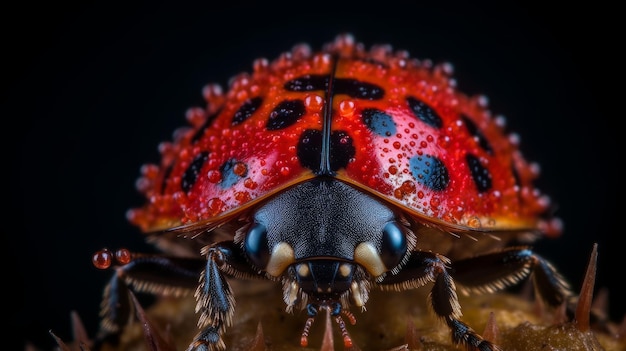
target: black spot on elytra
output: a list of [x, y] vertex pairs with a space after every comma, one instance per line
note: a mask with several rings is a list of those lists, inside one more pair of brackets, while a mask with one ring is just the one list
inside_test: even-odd
[[[297, 155], [302, 166], [311, 169], [313, 172], [318, 174], [322, 172], [321, 166], [322, 146], [322, 133], [320, 130], [308, 129], [303, 132], [299, 140], [297, 148]], [[330, 146], [329, 155], [330, 171], [336, 171], [347, 166], [350, 161], [355, 155], [356, 152], [353, 144], [353, 140], [347, 132], [343, 131], [332, 131], [330, 138]]]
[[350, 161], [355, 155], [355, 148], [353, 144], [353, 140], [347, 132], [343, 131], [334, 131], [331, 133], [330, 144], [330, 167], [333, 172], [346, 167]]
[[195, 133], [191, 139], [191, 143], [195, 143], [198, 140], [203, 136], [206, 129], [210, 127], [211, 124], [219, 114], [221, 110], [221, 109], [217, 111], [213, 115], [209, 116], [203, 124]]
[[277, 130], [286, 128], [296, 123], [298, 119], [304, 115], [306, 110], [303, 101], [299, 100], [284, 100], [276, 106], [270, 114], [266, 127], [269, 130]]
[[322, 146], [322, 133], [320, 130], [308, 129], [301, 134], [297, 147], [297, 155], [300, 162], [303, 167], [308, 168], [316, 172], [320, 170]]
[[489, 154], [492, 155], [493, 153], [493, 149], [488, 141], [481, 132], [473, 121], [468, 117], [464, 115], [461, 115], [461, 119], [462, 119], [468, 131], [471, 135], [477, 139], [479, 146]]
[[[378, 100], [384, 98], [384, 89], [377, 85], [349, 78], [336, 78], [333, 82], [333, 90], [334, 94], [344, 94], [354, 98], [370, 100]], [[328, 90], [329, 76], [325, 75], [304, 75], [286, 82], [284, 88], [289, 91], [306, 92], [311, 91]]]
[[396, 126], [392, 116], [380, 110], [372, 108], [362, 110], [362, 118], [364, 123], [370, 130], [379, 135], [387, 137], [396, 134]]
[[466, 154], [466, 161], [475, 184], [479, 192], [484, 192], [489, 190], [492, 186], [492, 180], [491, 176], [489, 172], [481, 163], [478, 157], [472, 154]]
[[225, 189], [230, 187], [239, 181], [243, 177], [247, 176], [247, 167], [244, 174], [239, 175], [234, 172], [234, 168], [237, 163], [241, 162], [235, 159], [234, 159], [230, 159], [220, 166], [221, 180], [219, 183], [220, 186]]
[[208, 158], [209, 152], [202, 152], [197, 155], [185, 171], [182, 177], [181, 186], [184, 192], [188, 192], [198, 179], [201, 170], [204, 164]]
[[173, 165], [170, 165], [165, 169], [164, 174], [161, 185], [161, 189], [160, 190], [161, 194], [164, 194], [168, 178], [169, 178], [173, 169]]
[[254, 112], [258, 109], [261, 104], [263, 100], [261, 97], [257, 97], [246, 100], [241, 107], [237, 110], [233, 116], [232, 121], [233, 126], [237, 125], [243, 122], [252, 116]]
[[406, 100], [411, 110], [416, 117], [425, 123], [433, 127], [438, 129], [442, 127], [443, 123], [442, 119], [434, 109], [422, 101], [409, 95]]
[[304, 75], [289, 81], [284, 84], [284, 88], [289, 91], [302, 92], [315, 91], [322, 90], [326, 90], [328, 86], [329, 76], [327, 75]]
[[416, 155], [409, 159], [410, 170], [417, 182], [422, 184], [435, 191], [442, 191], [448, 187], [450, 180], [448, 171], [444, 163], [437, 157], [430, 155], [424, 155], [420, 156]]
[[514, 165], [511, 165], [511, 169], [515, 184], [517, 186], [521, 188], [521, 179], [518, 171]]
[[353, 79], [343, 78], [339, 78], [334, 81], [334, 94], [344, 94], [354, 98], [370, 100], [378, 100], [384, 98], [384, 89], [377, 85]]

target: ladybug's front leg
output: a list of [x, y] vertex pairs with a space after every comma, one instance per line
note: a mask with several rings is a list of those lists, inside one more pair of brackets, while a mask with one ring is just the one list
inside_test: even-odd
[[154, 254], [132, 253], [125, 249], [121, 249], [114, 252], [105, 249], [94, 253], [93, 262], [98, 269], [114, 269], [115, 273], [105, 288], [102, 304], [100, 329], [97, 339], [97, 343], [104, 342], [105, 339], [116, 338], [122, 327], [133, 320], [136, 311], [130, 296], [130, 291], [149, 293], [164, 296], [180, 296], [192, 291], [197, 285], [198, 275], [205, 263], [203, 259], [176, 257]]
[[234, 313], [235, 301], [233, 293], [224, 273], [237, 277], [253, 277], [260, 278], [265, 276], [252, 270], [245, 260], [239, 247], [231, 241], [213, 244], [202, 249], [202, 253], [207, 259], [206, 267], [202, 272], [195, 296], [197, 300], [196, 311], [201, 313], [197, 324], [201, 330], [196, 336], [187, 351], [224, 350], [225, 346], [221, 336], [225, 329], [232, 324], [232, 317]]
[[453, 343], [464, 344], [468, 349], [484, 351], [500, 351], [499, 347], [484, 339], [467, 325], [459, 319], [462, 315], [453, 280], [448, 271], [449, 259], [436, 253], [415, 251], [411, 255], [403, 268], [396, 274], [386, 275], [379, 283], [381, 287], [396, 290], [403, 290], [409, 288], [417, 288], [429, 282], [434, 283], [430, 296], [430, 300], [434, 313], [443, 319], [451, 330]]

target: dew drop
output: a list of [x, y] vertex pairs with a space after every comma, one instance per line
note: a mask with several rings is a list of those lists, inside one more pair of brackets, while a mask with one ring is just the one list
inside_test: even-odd
[[339, 114], [343, 116], [350, 116], [354, 113], [355, 109], [355, 105], [354, 101], [350, 100], [345, 100], [339, 103]]
[[106, 269], [110, 267], [112, 263], [112, 256], [111, 252], [107, 249], [103, 249], [95, 253], [92, 257], [92, 262], [95, 267], [99, 269]]
[[236, 200], [241, 203], [246, 203], [244, 202], [250, 201], [251, 197], [249, 192], [247, 191], [239, 191], [234, 194], [235, 201]]
[[131, 254], [129, 250], [123, 248], [118, 250], [115, 253], [115, 258], [118, 263], [122, 265], [128, 264], [131, 260]]
[[251, 179], [250, 178], [246, 178], [244, 181], [244, 186], [249, 189], [256, 189], [258, 185], [258, 183], [257, 183]]
[[402, 183], [402, 185], [394, 190], [394, 196], [399, 199], [401, 199], [407, 196], [408, 195], [415, 193], [416, 189], [415, 183], [413, 181], [407, 180]]
[[430, 200], [430, 206], [433, 208], [438, 208], [440, 206], [441, 202], [439, 198], [435, 196], [433, 196]]
[[259, 58], [253, 61], [253, 68], [254, 72], [260, 72], [266, 70], [269, 65], [269, 60], [265, 58]]
[[202, 125], [205, 119], [205, 113], [204, 109], [196, 107], [197, 108], [189, 108], [185, 113], [185, 117], [188, 122], [194, 127], [198, 127]]
[[309, 111], [314, 112], [319, 112], [322, 110], [323, 104], [323, 99], [321, 96], [314, 94], [310, 94], [305, 97], [304, 102], [305, 106]]
[[479, 218], [475, 216], [471, 216], [467, 221], [467, 225], [470, 227], [475, 228], [480, 228], [481, 226], [481, 222]]
[[241, 177], [245, 176], [247, 172], [247, 167], [245, 163], [241, 162], [237, 162], [233, 167], [233, 173]]
[[216, 170], [209, 170], [207, 174], [209, 182], [214, 183], [218, 183], [221, 179], [221, 172], [220, 172]]
[[213, 215], [217, 214], [221, 212], [224, 206], [224, 202], [221, 199], [217, 198], [212, 198], [207, 202], [207, 206]]

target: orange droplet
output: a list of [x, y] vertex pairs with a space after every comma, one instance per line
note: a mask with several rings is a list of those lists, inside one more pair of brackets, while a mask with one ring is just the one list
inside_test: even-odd
[[479, 218], [474, 216], [468, 219], [467, 224], [469, 227], [476, 228], [480, 228], [481, 226], [481, 222]]
[[221, 174], [219, 171], [215, 170], [210, 170], [207, 175], [208, 175], [208, 178], [209, 182], [214, 183], [218, 183], [221, 179]]
[[233, 173], [241, 177], [245, 176], [245, 175], [247, 172], [247, 167], [245, 163], [241, 162], [237, 162], [233, 167]]
[[434, 196], [430, 199], [430, 206], [434, 208], [435, 208], [439, 207], [440, 203], [440, 199], [438, 197]]
[[221, 212], [223, 207], [224, 207], [224, 203], [221, 199], [217, 198], [213, 198], [208, 201], [207, 205], [210, 210], [214, 215], [219, 213]]
[[256, 182], [249, 178], [246, 178], [244, 181], [244, 186], [247, 188], [252, 189], [256, 189], [258, 185]]
[[305, 97], [304, 102], [307, 109], [312, 112], [319, 112], [322, 110], [323, 104], [323, 99], [320, 95], [310, 94]]
[[345, 100], [339, 103], [339, 114], [343, 116], [350, 116], [354, 113], [355, 109], [355, 104], [353, 101], [349, 100]]
[[95, 253], [92, 257], [92, 262], [96, 268], [101, 269], [106, 269], [110, 267], [112, 262], [112, 257], [111, 253], [108, 249], [104, 249]]
[[118, 263], [122, 265], [128, 264], [131, 260], [131, 254], [129, 250], [123, 248], [118, 250], [115, 253], [115, 258]]
[[251, 198], [250, 193], [246, 191], [239, 191], [241, 192], [236, 192], [234, 195], [235, 199], [241, 203], [243, 203], [249, 201]]

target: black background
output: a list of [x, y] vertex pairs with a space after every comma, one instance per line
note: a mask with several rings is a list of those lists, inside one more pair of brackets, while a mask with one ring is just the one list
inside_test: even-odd
[[202, 104], [201, 88], [212, 81], [225, 85], [230, 77], [241, 71], [250, 71], [253, 58], [262, 57], [272, 59], [298, 42], [309, 42], [315, 50], [341, 32], [350, 32], [367, 45], [389, 42], [396, 49], [407, 49], [413, 57], [452, 62], [459, 88], [469, 94], [486, 94], [493, 113], [506, 115], [509, 129], [521, 135], [521, 148], [526, 157], [541, 164], [542, 174], [537, 186], [552, 197], [566, 226], [562, 238], [537, 243], [537, 251], [555, 263], [578, 290], [593, 243], [599, 243], [597, 287], [609, 287], [611, 316], [619, 321], [626, 312], [625, 289], [617, 277], [622, 274], [621, 247], [617, 201], [621, 194], [617, 168], [624, 158], [618, 152], [619, 119], [623, 117], [622, 102], [618, 101], [620, 61], [614, 48], [618, 45], [617, 24], [612, 18], [617, 11], [598, 1], [590, 7], [549, 8], [524, 2], [433, 6], [416, 2], [383, 2], [369, 6], [345, 3], [330, 5], [318, 1], [268, 7], [230, 1], [225, 4], [188, 7], [154, 2], [149, 5], [114, 5], [108, 2], [73, 5], [60, 2], [4, 10], [2, 27], [4, 70], [2, 98], [5, 150], [11, 162], [2, 172], [12, 178], [5, 185], [11, 197], [4, 205], [18, 213], [5, 220], [5, 290], [11, 294], [4, 302], [18, 312], [9, 324], [19, 333], [17, 350], [22, 350], [25, 339], [44, 350], [54, 346], [49, 329], [66, 340], [71, 339], [70, 310], [78, 311], [91, 334], [96, 330], [101, 291], [110, 273], [95, 270], [90, 261], [92, 253], [104, 247], [117, 248], [123, 246], [139, 251], [152, 250], [143, 241], [138, 230], [126, 222], [125, 211], [143, 201], [133, 186], [142, 163], [158, 161], [157, 144], [170, 139], [175, 128], [185, 125], [185, 109]]

